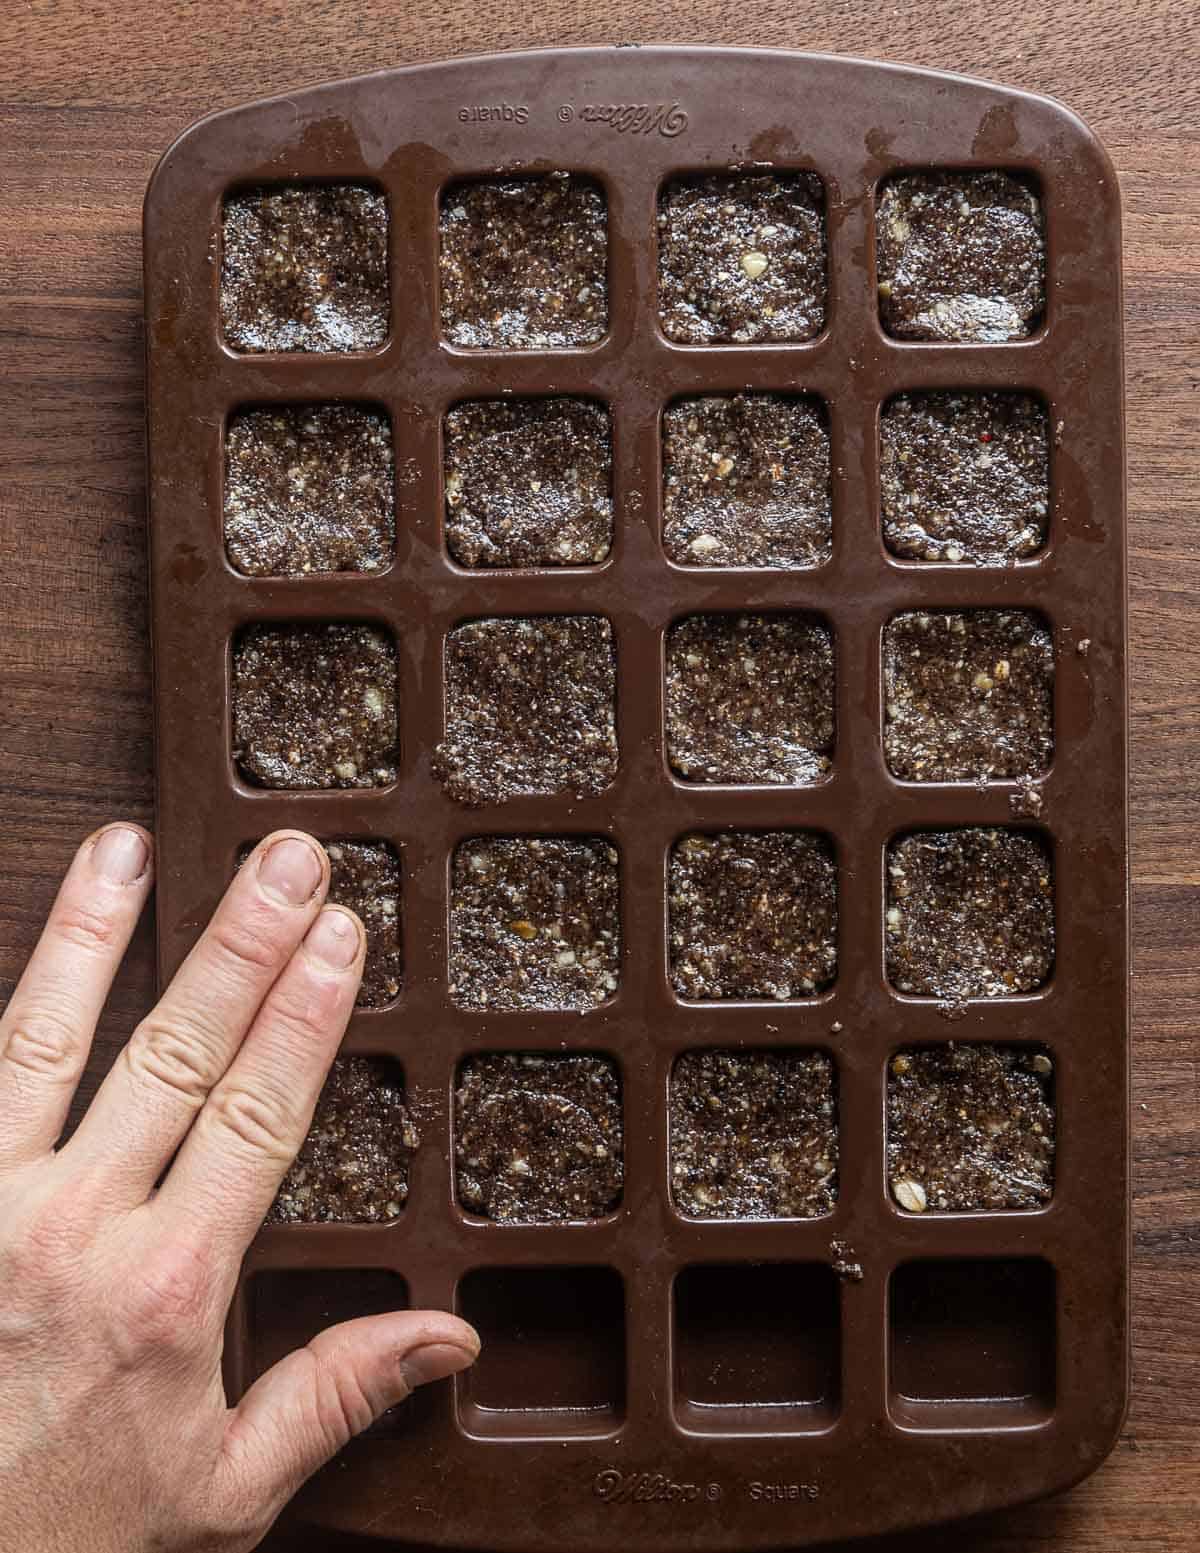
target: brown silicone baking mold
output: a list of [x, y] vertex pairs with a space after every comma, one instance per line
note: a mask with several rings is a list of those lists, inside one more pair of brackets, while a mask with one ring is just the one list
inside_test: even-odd
[[[303, 1493], [300, 1512], [317, 1523], [402, 1541], [506, 1549], [751, 1549], [871, 1533], [1011, 1504], [1069, 1485], [1104, 1458], [1123, 1418], [1127, 1360], [1127, 1009], [1125, 616], [1119, 203], [1112, 167], [1084, 125], [1055, 102], [956, 77], [838, 58], [741, 50], [631, 48], [529, 53], [389, 71], [223, 112], [190, 129], [163, 159], [148, 194], [145, 218], [162, 976], [171, 975], [217, 900], [242, 845], [281, 825], [392, 842], [403, 859], [404, 986], [394, 1007], [355, 1013], [345, 1049], [400, 1061], [423, 1129], [404, 1212], [388, 1226], [272, 1226], [255, 1241], [230, 1324], [230, 1387], [330, 1319], [409, 1301], [463, 1309], [490, 1332], [484, 1364], [359, 1439]], [[470, 811], [448, 800], [429, 769], [443, 726], [443, 638], [463, 619], [553, 612], [607, 615], [616, 632], [620, 773], [601, 797], [521, 799]], [[448, 859], [461, 838], [487, 834], [608, 835], [620, 851], [623, 945], [619, 991], [588, 1015], [463, 1012], [446, 995]], [[660, 540], [660, 413], [677, 395], [748, 388], [810, 392], [826, 401], [833, 449], [833, 558], [812, 571], [710, 570], [668, 564]], [[881, 752], [880, 629], [898, 609], [973, 606], [1029, 607], [1052, 624], [1056, 653], [1054, 760], [1032, 796], [1010, 782], [913, 785], [889, 777]], [[579, 172], [598, 181], [608, 199], [609, 331], [597, 346], [543, 351], [450, 349], [439, 335], [436, 208], [447, 181], [511, 170]], [[749, 608], [814, 610], [835, 632], [837, 737], [829, 779], [808, 787], [692, 786], [671, 776], [663, 754], [663, 631], [684, 614]], [[239, 406], [342, 400], [384, 406], [395, 428], [398, 533], [393, 564], [379, 574], [265, 580], [235, 574], [222, 547], [223, 426]], [[825, 184], [829, 291], [827, 327], [802, 345], [669, 345], [656, 324], [656, 198], [670, 175], [738, 166], [814, 170]], [[440, 429], [445, 410], [462, 398], [554, 391], [603, 401], [613, 413], [615, 543], [603, 565], [526, 573], [460, 570], [444, 546]], [[900, 562], [883, 548], [878, 481], [878, 413], [897, 390], [1017, 388], [1042, 396], [1053, 432], [1049, 542], [1035, 557], [1006, 568]], [[836, 1063], [840, 1140], [839, 1198], [825, 1218], [733, 1223], [682, 1219], [669, 1204], [665, 1098], [673, 1059], [687, 1049], [728, 1046], [823, 1049]], [[668, 986], [664, 891], [668, 849], [687, 830], [812, 829], [832, 838], [838, 864], [840, 919], [837, 981], [807, 1001], [683, 1005]], [[246, 184], [348, 179], [375, 183], [390, 202], [391, 324], [383, 346], [359, 355], [236, 355], [223, 344], [217, 308], [222, 196]], [[951, 1007], [895, 993], [883, 976], [884, 847], [899, 832], [964, 824], [1031, 826], [1053, 849], [1057, 950], [1052, 980], [1034, 994]], [[923, 166], [1009, 169], [1036, 182], [1047, 222], [1047, 313], [1031, 337], [1005, 345], [900, 343], [879, 326], [872, 222], [881, 178]], [[451, 1086], [465, 1054], [506, 1049], [610, 1053], [621, 1066], [626, 1189], [615, 1213], [587, 1224], [493, 1226], [456, 1207], [451, 1162]], [[1058, 1147], [1053, 1201], [1036, 1211], [905, 1215], [886, 1189], [883, 1116], [888, 1060], [897, 1048], [952, 1041], [1044, 1044], [1055, 1056]], [[381, 790], [283, 794], [243, 785], [230, 760], [230, 639], [247, 621], [371, 620], [398, 641], [400, 752], [398, 780]]]

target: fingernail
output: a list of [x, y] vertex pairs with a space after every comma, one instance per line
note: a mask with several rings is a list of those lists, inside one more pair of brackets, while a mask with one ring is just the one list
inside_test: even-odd
[[289, 836], [273, 844], [260, 860], [258, 874], [260, 885], [269, 896], [283, 904], [296, 906], [309, 903], [318, 888], [322, 877], [322, 864], [311, 844]]
[[95, 844], [92, 853], [92, 864], [98, 874], [115, 884], [126, 885], [137, 881], [145, 872], [149, 861], [150, 851], [145, 838], [138, 832], [125, 827], [116, 827], [103, 833]]
[[360, 931], [356, 922], [347, 912], [333, 908], [322, 911], [308, 931], [304, 943], [309, 952], [332, 968], [339, 970], [346, 969], [354, 963], [360, 948]]
[[450, 1343], [433, 1343], [416, 1348], [404, 1356], [399, 1365], [403, 1377], [410, 1390], [429, 1383], [441, 1380], [466, 1368], [474, 1361], [475, 1355], [465, 1348]]

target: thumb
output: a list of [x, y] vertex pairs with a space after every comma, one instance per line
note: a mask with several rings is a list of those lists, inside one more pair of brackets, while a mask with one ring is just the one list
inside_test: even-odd
[[440, 1312], [402, 1312], [353, 1320], [331, 1327], [275, 1365], [252, 1386], [230, 1417], [224, 1451], [241, 1493], [278, 1509], [306, 1479], [389, 1408], [405, 1400], [416, 1387], [451, 1376], [473, 1364], [481, 1346], [473, 1328], [456, 1317]]

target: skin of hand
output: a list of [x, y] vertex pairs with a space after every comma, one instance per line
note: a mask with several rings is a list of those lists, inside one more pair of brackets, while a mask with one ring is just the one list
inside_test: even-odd
[[235, 1553], [255, 1547], [294, 1490], [349, 1440], [416, 1387], [469, 1366], [479, 1350], [475, 1331], [449, 1313], [405, 1312], [353, 1320], [327, 1330], [267, 1373], [231, 1408], [221, 1380], [222, 1329], [242, 1257], [305, 1136], [318, 1095], [353, 1008], [366, 945], [356, 916], [324, 903], [330, 866], [318, 843], [299, 832], [279, 831], [263, 841], [237, 875], [204, 933], [156, 1007], [134, 1031], [71, 1139], [56, 1149], [105, 998], [152, 885], [152, 842], [141, 828], [122, 823], [98, 831], [76, 853], [35, 953], [0, 1019], [0, 1544], [29, 1553]]

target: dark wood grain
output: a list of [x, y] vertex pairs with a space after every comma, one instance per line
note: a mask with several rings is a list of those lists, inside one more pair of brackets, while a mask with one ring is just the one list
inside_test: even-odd
[[[870, 54], [981, 75], [1063, 97], [1100, 132], [1119, 170], [1125, 205], [1133, 723], [1135, 1344], [1133, 1405], [1122, 1441], [1107, 1466], [1070, 1495], [984, 1522], [875, 1544], [880, 1553], [1184, 1552], [1200, 1545], [1200, 1084], [1195, 1033], [1200, 987], [1200, 780], [1200, 477], [1200, 61], [1192, 6], [1177, 0], [1067, 0], [1039, 7], [1022, 0], [928, 0], [923, 6], [770, 0], [616, 1], [546, 0], [535, 11], [488, 0], [306, 0], [306, 4], [127, 0], [21, 0], [0, 15], [0, 904], [0, 996], [21, 968], [75, 843], [94, 826], [119, 814], [153, 822], [145, 585], [139, 229], [141, 193], [157, 155], [196, 114], [252, 96], [404, 61], [510, 47], [637, 40], [752, 43]], [[83, 1100], [152, 994], [152, 936], [142, 929], [102, 1024]], [[350, 1553], [352, 1545], [281, 1528], [270, 1542], [276, 1550]]]

